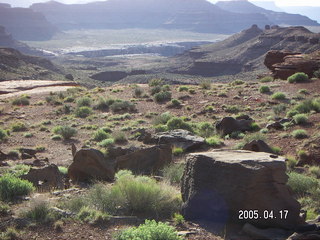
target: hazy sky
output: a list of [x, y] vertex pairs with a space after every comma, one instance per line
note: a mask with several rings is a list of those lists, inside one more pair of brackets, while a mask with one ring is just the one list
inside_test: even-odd
[[[320, 6], [320, 1], [318, 0], [273, 0], [276, 4], [278, 6]], [[38, 2], [46, 2], [49, 0], [0, 0], [0, 2], [8, 3], [15, 7], [19, 6], [23, 7], [27, 7], [33, 3]], [[63, 3], [83, 3], [96, 1], [98, 0], [56, 0]], [[271, 0], [255, 0], [258, 1], [273, 1]], [[208, 0], [211, 2], [217, 2], [217, 0]]]

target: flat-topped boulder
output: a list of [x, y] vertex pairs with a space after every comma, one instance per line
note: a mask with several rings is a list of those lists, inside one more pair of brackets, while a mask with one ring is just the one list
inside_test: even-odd
[[292, 229], [300, 223], [299, 215], [301, 206], [293, 197], [289, 188], [286, 184], [288, 179], [286, 172], [285, 158], [262, 152], [255, 152], [240, 150], [219, 150], [211, 152], [188, 154], [181, 185], [183, 204], [182, 212], [186, 219], [193, 219], [208, 220], [221, 223], [226, 223], [230, 221], [241, 223], [249, 223], [261, 227], [274, 227], [279, 228]]

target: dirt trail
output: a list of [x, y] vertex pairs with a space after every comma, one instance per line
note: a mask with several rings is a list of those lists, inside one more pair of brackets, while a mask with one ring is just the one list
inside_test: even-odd
[[12, 80], [10, 81], [4, 81], [0, 82], [0, 99], [4, 99], [16, 96], [23, 94], [37, 94], [51, 92], [64, 91], [70, 88], [77, 86], [80, 86], [76, 83], [71, 81], [62, 81], [40, 80]]

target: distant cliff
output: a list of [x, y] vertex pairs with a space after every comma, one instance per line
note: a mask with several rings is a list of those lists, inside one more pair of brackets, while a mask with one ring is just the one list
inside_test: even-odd
[[77, 4], [67, 5], [52, 1], [45, 3], [34, 4], [30, 7], [35, 11], [40, 12], [45, 15], [47, 19], [60, 29], [64, 30], [69, 29], [79, 29], [88, 28], [97, 29], [101, 28], [112, 29], [139, 28], [152, 28], [179, 29], [191, 31], [213, 33], [234, 33], [249, 27], [253, 24], [257, 24], [261, 26], [274, 23], [262, 14], [256, 13], [251, 13], [245, 14], [226, 11], [205, 0], [122, 0], [107, 0], [109, 1], [96, 2], [85, 4]]
[[193, 49], [171, 59], [171, 66], [168, 71], [173, 73], [188, 74], [206, 76], [216, 76], [236, 74], [242, 72], [265, 68], [263, 62], [266, 53], [270, 50], [286, 50], [303, 53], [310, 53], [320, 49], [320, 34], [313, 33], [303, 27], [297, 27], [275, 28], [267, 30], [263, 30], [253, 25], [251, 28], [234, 35], [223, 41], [216, 43], [193, 48]]
[[57, 28], [47, 21], [47, 19], [41, 13], [33, 11], [32, 9], [24, 8], [11, 8], [10, 5], [4, 4], [0, 4], [0, 25], [4, 26], [8, 32], [12, 34], [13, 38], [20, 40], [48, 40], [57, 32]]

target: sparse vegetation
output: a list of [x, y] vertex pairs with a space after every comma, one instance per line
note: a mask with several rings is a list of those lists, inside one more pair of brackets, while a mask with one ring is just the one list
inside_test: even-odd
[[222, 145], [223, 144], [223, 140], [221, 139], [217, 136], [212, 136], [210, 137], [205, 139], [205, 141], [209, 146], [213, 147], [217, 147]]
[[293, 119], [295, 123], [300, 125], [302, 124], [306, 124], [308, 121], [308, 116], [305, 114], [297, 114], [293, 116]]
[[109, 215], [98, 210], [93, 209], [87, 206], [85, 206], [81, 208], [77, 215], [77, 218], [82, 221], [85, 222], [92, 224], [99, 224], [107, 222], [109, 219]]
[[19, 132], [27, 130], [27, 128], [25, 124], [26, 123], [20, 122], [15, 122], [11, 124], [11, 130], [14, 132]]
[[177, 117], [175, 117], [171, 118], [167, 123], [167, 126], [169, 130], [179, 129], [183, 129], [187, 130], [192, 131], [192, 128], [190, 124], [186, 122], [181, 118]]
[[309, 192], [310, 192], [314, 191], [318, 186], [319, 188], [319, 183], [317, 179], [313, 177], [307, 176], [295, 172], [291, 172], [287, 175], [289, 175], [288, 185], [290, 186], [293, 191], [293, 192], [299, 196], [301, 196]]
[[211, 89], [211, 83], [212, 85], [211, 81], [207, 80], [204, 80], [200, 82], [200, 86], [202, 89], [206, 89], [207, 90]]
[[106, 132], [102, 129], [100, 129], [96, 131], [93, 135], [93, 140], [100, 142], [103, 140], [110, 138], [110, 134]]
[[7, 133], [6, 131], [0, 128], [0, 142], [4, 141], [8, 138]]
[[309, 137], [308, 136], [308, 135], [306, 131], [302, 129], [296, 129], [298, 130], [294, 130], [292, 133], [292, 136], [297, 139], [301, 139]]
[[23, 106], [25, 106], [30, 105], [30, 101], [29, 101], [28, 97], [24, 96], [19, 96], [21, 97], [16, 98], [12, 101], [12, 105]]
[[174, 184], [178, 185], [180, 184], [184, 169], [184, 164], [182, 163], [173, 163], [164, 167], [162, 171], [164, 179], [168, 181], [170, 184]]
[[182, 154], [184, 151], [182, 148], [178, 147], [174, 147], [172, 151], [173, 155], [177, 156]]
[[167, 91], [163, 91], [156, 93], [154, 96], [154, 98], [155, 102], [160, 103], [168, 101], [171, 99], [171, 92]]
[[92, 112], [92, 108], [85, 106], [81, 107], [80, 107], [76, 109], [75, 114], [77, 117], [84, 118], [88, 117]]
[[273, 99], [278, 100], [282, 100], [286, 99], [286, 95], [283, 93], [281, 92], [277, 92], [275, 93], [270, 97]]
[[269, 86], [262, 85], [264, 86], [260, 86], [259, 91], [261, 93], [269, 93], [270, 91], [270, 90]]
[[32, 220], [39, 223], [45, 223], [53, 220], [53, 217], [51, 212], [50, 211], [48, 203], [44, 202], [36, 202], [31, 208], [31, 209], [23, 213], [23, 216]]
[[262, 78], [261, 77], [260, 82], [264, 83], [268, 82], [272, 82], [274, 80], [273, 77], [269, 76], [267, 76]]
[[86, 106], [89, 107], [91, 106], [92, 102], [91, 98], [87, 97], [83, 97], [79, 99], [78, 98], [77, 105], [79, 108], [82, 107]]

